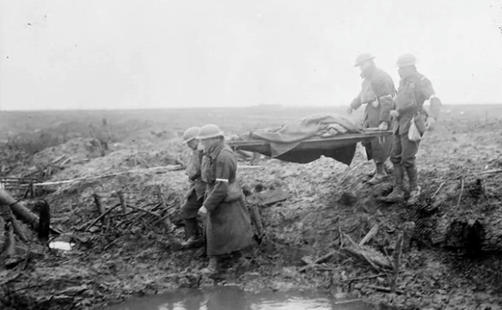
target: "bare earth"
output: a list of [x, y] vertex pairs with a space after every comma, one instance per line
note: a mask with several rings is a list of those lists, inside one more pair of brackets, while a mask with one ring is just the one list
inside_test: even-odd
[[[189, 185], [183, 172], [148, 169], [176, 163], [188, 153], [177, 137], [189, 126], [216, 123], [227, 133], [241, 133], [253, 129], [278, 126], [291, 120], [315, 113], [344, 113], [344, 109], [261, 107], [226, 109], [190, 109], [182, 110], [1, 112], [0, 117], [0, 139], [7, 143], [0, 150], [1, 176], [23, 176], [43, 170], [42, 182], [60, 181], [126, 172], [118, 175], [36, 188], [37, 199], [44, 198], [50, 204], [52, 225], [66, 234], [59, 239], [75, 241], [77, 245], [69, 252], [50, 251], [25, 225], [30, 241], [24, 242], [17, 237], [15, 257], [0, 254], [0, 309], [103, 309], [108, 305], [135, 295], [153, 294], [180, 288], [235, 283], [250, 291], [273, 290], [321, 290], [340, 298], [361, 298], [397, 309], [502, 309], [502, 260], [497, 253], [471, 258], [458, 251], [435, 246], [433, 241], [441, 224], [456, 216], [491, 221], [490, 227], [500, 227], [501, 212], [502, 173], [480, 173], [502, 168], [502, 105], [444, 106], [436, 131], [427, 133], [419, 151], [418, 161], [423, 198], [419, 206], [409, 208], [402, 205], [382, 205], [374, 198], [390, 190], [390, 181], [372, 189], [361, 182], [373, 167], [359, 151], [350, 169], [326, 157], [303, 166], [264, 158], [257, 167], [239, 169], [238, 178], [251, 192], [259, 185], [266, 189], [281, 187], [288, 193], [287, 201], [259, 209], [267, 233], [262, 244], [246, 255], [245, 262], [216, 277], [203, 276], [197, 271], [207, 265], [207, 259], [199, 257], [200, 250], [180, 251], [179, 244], [185, 234], [177, 216], [183, 192]], [[345, 234], [358, 243], [375, 224], [379, 225], [378, 234], [365, 245], [383, 255], [393, 250], [402, 224], [413, 220], [416, 225], [411, 251], [403, 254], [396, 295], [380, 291], [390, 286], [391, 272], [372, 267], [367, 261], [347, 255], [344, 249], [350, 242]], [[124, 192], [127, 205], [151, 211], [146, 213], [129, 207], [124, 215], [120, 207], [111, 211], [106, 222], [99, 221], [90, 228], [89, 223], [98, 216], [92, 194], [98, 194], [106, 210], [120, 203], [115, 193], [120, 190]], [[111, 140], [110, 147], [103, 158], [94, 139], [103, 132], [90, 133], [89, 123], [100, 129], [104, 117]], [[306, 257], [318, 258], [334, 250], [340, 251], [320, 264], [301, 272]], [[433, 205], [438, 208], [431, 215], [419, 212], [418, 207]], [[163, 219], [166, 215], [177, 225], [174, 231], [168, 232]], [[481, 181], [482, 198], [473, 197], [473, 189]], [[9, 270], [3, 266], [14, 259], [21, 261]], [[10, 189], [15, 199], [22, 197], [23, 190]], [[165, 206], [156, 194], [159, 186], [165, 197]], [[492, 244], [502, 246], [502, 241], [495, 237]], [[25, 199], [26, 206], [32, 208], [33, 202]], [[361, 117], [361, 110], [353, 117]]]

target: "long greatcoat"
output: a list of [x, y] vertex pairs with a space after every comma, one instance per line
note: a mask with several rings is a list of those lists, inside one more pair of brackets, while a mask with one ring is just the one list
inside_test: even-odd
[[202, 159], [202, 180], [207, 183], [204, 205], [208, 212], [206, 219], [206, 231], [207, 255], [212, 256], [227, 254], [246, 248], [253, 245], [251, 223], [250, 217], [242, 197], [234, 201], [228, 202], [224, 201], [228, 192], [229, 184], [236, 182], [237, 159], [231, 148], [222, 142], [222, 143], [209, 150]]

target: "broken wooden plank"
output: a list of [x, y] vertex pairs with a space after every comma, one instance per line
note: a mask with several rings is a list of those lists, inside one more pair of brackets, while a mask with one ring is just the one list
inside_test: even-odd
[[[391, 293], [391, 289], [386, 287], [384, 287], [373, 285], [369, 285], [366, 287], [382, 292]], [[399, 295], [402, 295], [404, 292], [400, 290], [396, 290], [395, 293]]]
[[344, 234], [345, 237], [349, 240], [351, 244], [347, 247], [343, 248], [343, 250], [354, 257], [365, 261], [373, 267], [374, 269], [379, 270], [383, 268], [388, 269], [392, 269], [392, 265], [388, 259], [382, 254], [374, 249], [370, 247], [365, 246], [361, 246], [354, 242], [348, 235]]
[[[162, 208], [167, 211], [168, 207], [160, 185], [157, 185], [156, 188], [157, 195], [160, 201]], [[172, 230], [174, 226], [169, 217], [168, 215], [167, 217], [163, 217], [163, 220], [165, 224], [168, 228], [170, 230]]]
[[6, 190], [0, 189], [0, 205], [4, 205], [8, 206], [14, 215], [35, 229], [38, 229], [38, 217], [35, 215], [28, 209], [18, 201], [17, 201], [8, 194]]
[[314, 261], [311, 262], [313, 263], [308, 262], [308, 265], [300, 268], [299, 271], [302, 272], [308, 269], [309, 268], [321, 263], [327, 260], [333, 256], [337, 254], [341, 254], [338, 250], [334, 250], [330, 252], [323, 256], [322, 256]]
[[122, 211], [125, 215], [126, 211], [126, 205], [123, 192], [118, 190], [117, 195], [119, 198], [120, 203], [122, 210]]
[[100, 220], [101, 220], [114, 209], [122, 205], [118, 204], [110, 208], [95, 219], [90, 222], [90, 223], [88, 222], [76, 229], [78, 230], [84, 230], [88, 229], [94, 225]]
[[377, 224], [375, 224], [370, 230], [364, 238], [360, 241], [359, 246], [362, 246], [369, 241], [377, 234], [379, 229], [379, 225]]

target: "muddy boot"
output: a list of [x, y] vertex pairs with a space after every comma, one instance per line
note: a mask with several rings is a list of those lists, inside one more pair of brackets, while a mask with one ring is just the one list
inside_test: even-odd
[[384, 170], [384, 164], [382, 163], [377, 163], [376, 165], [376, 169], [373, 177], [367, 183], [367, 184], [372, 185], [376, 185], [383, 182], [385, 178], [386, 174]]
[[410, 188], [410, 195], [406, 203], [407, 206], [415, 205], [418, 201], [421, 193], [421, 189], [418, 185], [418, 172], [415, 165], [410, 167], [406, 167], [406, 172], [408, 176]]
[[203, 245], [203, 241], [200, 235], [199, 229], [196, 218], [191, 218], [189, 219], [185, 219], [185, 226], [188, 239], [184, 242], [181, 244], [183, 248], [187, 249], [192, 248], [202, 247]]
[[379, 201], [387, 203], [396, 203], [400, 202], [404, 200], [403, 181], [404, 174], [404, 170], [400, 164], [395, 164], [394, 167], [394, 185], [393, 190], [388, 196], [379, 198]]
[[219, 269], [219, 261], [218, 257], [213, 256], [209, 258], [209, 263], [208, 267], [202, 269], [201, 272], [201, 273], [206, 274], [214, 274], [218, 273]]

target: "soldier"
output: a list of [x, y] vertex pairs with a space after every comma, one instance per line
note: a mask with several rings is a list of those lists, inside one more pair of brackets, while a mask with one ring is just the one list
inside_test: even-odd
[[199, 247], [203, 245], [203, 241], [201, 237], [197, 221], [198, 210], [202, 207], [206, 185], [201, 178], [201, 162], [203, 154], [202, 149], [199, 145], [199, 140], [195, 139], [199, 133], [200, 129], [199, 127], [191, 127], [184, 132], [183, 141], [193, 152], [186, 167], [186, 173], [189, 178], [190, 186], [185, 196], [186, 200], [181, 209], [181, 216], [185, 223], [186, 241], [182, 243], [183, 247], [188, 248]]
[[202, 215], [206, 215], [206, 240], [207, 254], [210, 258], [209, 266], [202, 271], [208, 273], [214, 273], [218, 271], [220, 260], [225, 256], [238, 254], [240, 250], [247, 248], [253, 244], [250, 218], [244, 202], [242, 191], [236, 178], [237, 166], [237, 160], [235, 154], [225, 142], [223, 133], [216, 125], [210, 124], [202, 127], [198, 138], [204, 146], [205, 152], [202, 162], [202, 178], [207, 184], [205, 199], [203, 205], [199, 211]]
[[[440, 112], [441, 102], [435, 93], [430, 80], [418, 72], [415, 66], [416, 62], [416, 57], [411, 54], [404, 54], [397, 59], [398, 72], [401, 78], [398, 92], [394, 100], [394, 108], [390, 113], [393, 118], [393, 148], [391, 154], [391, 158], [394, 168], [394, 187], [392, 193], [388, 196], [382, 198], [382, 201], [390, 203], [399, 202], [404, 199], [403, 185], [404, 173], [408, 175], [410, 190], [410, 195], [406, 205], [411, 205], [417, 202], [420, 195], [421, 189], [418, 185], [418, 172], [415, 164], [415, 160], [419, 145], [419, 141], [410, 141], [408, 133], [413, 120], [421, 136], [427, 131], [433, 131]], [[428, 114], [425, 110], [424, 105], [425, 100], [430, 102], [430, 110]]]
[[[381, 69], [377, 68], [373, 60], [375, 57], [367, 53], [357, 56], [355, 66], [359, 67], [361, 71], [361, 77], [363, 78], [362, 89], [360, 93], [352, 102], [347, 112], [349, 114], [358, 109], [361, 105], [366, 104], [363, 125], [364, 128], [376, 128], [388, 131], [391, 119], [389, 114], [393, 104], [392, 99], [395, 94], [395, 87], [391, 77]], [[385, 177], [385, 162], [389, 157], [392, 144], [390, 137], [385, 137], [380, 139], [376, 138], [364, 145], [367, 151], [368, 159], [373, 159], [375, 166], [375, 171], [371, 175], [372, 177], [367, 184], [374, 185], [381, 183]]]

